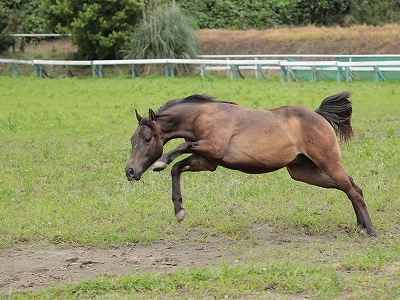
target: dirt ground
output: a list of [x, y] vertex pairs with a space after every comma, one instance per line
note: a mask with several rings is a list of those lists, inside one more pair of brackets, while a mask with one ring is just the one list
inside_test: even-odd
[[244, 263], [248, 259], [254, 259], [275, 247], [293, 247], [299, 243], [329, 243], [335, 240], [334, 234], [328, 233], [313, 236], [297, 233], [281, 231], [266, 224], [257, 224], [249, 232], [255, 245], [249, 247], [248, 242], [233, 241], [219, 236], [210, 236], [204, 241], [199, 233], [195, 231], [188, 232], [185, 239], [174, 242], [166, 241], [161, 241], [148, 245], [140, 245], [134, 244], [124, 247], [112, 249], [103, 249], [92, 247], [67, 247], [52, 245], [36, 248], [31, 247], [0, 250], [0, 295], [18, 291], [37, 291], [44, 288], [50, 288], [55, 285], [74, 283], [106, 274], [119, 276], [133, 274], [138, 272], [149, 271], [160, 273], [173, 271], [179, 268], [199, 267], [213, 265], [217, 265], [221, 263], [236, 264]]

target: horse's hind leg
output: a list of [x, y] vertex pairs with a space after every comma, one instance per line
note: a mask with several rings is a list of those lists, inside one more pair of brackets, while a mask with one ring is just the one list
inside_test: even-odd
[[[334, 188], [338, 189], [338, 186], [335, 181], [324, 172], [320, 168], [316, 166], [314, 162], [304, 155], [300, 155], [300, 156], [296, 158], [295, 162], [287, 166], [287, 170], [293, 179], [307, 183], [313, 185], [326, 188]], [[353, 207], [356, 215], [357, 221], [357, 225], [364, 228], [365, 224], [361, 214], [359, 210], [356, 205], [352, 202]], [[356, 186], [350, 177], [349, 178], [358, 192], [362, 195], [362, 191]]]
[[[365, 228], [366, 226], [366, 225], [360, 212], [357, 206], [352, 202], [353, 206], [354, 209], [357, 217], [357, 225], [360, 227]], [[357, 192], [358, 193], [360, 194], [362, 198], [364, 198], [362, 190], [355, 184], [352, 178], [353, 177], [348, 176], [349, 179], [352, 185]]]
[[194, 172], [201, 171], [214, 171], [218, 166], [202, 156], [192, 155], [173, 165], [171, 172], [172, 178], [172, 198], [174, 205], [175, 215], [179, 223], [184, 219], [186, 213], [182, 205], [182, 197], [180, 183], [180, 178], [182, 173], [188, 171]]
[[[361, 227], [365, 227], [368, 235], [372, 236], [376, 236], [376, 231], [373, 226], [364, 200], [362, 191], [354, 182], [350, 176], [347, 176], [347, 180], [343, 184], [339, 186], [339, 189], [345, 192], [348, 196], [352, 203], [357, 216], [358, 223]], [[360, 224], [359, 219], [363, 219]]]
[[368, 234], [372, 236], [376, 235], [376, 232], [373, 226], [366, 207], [361, 189], [355, 184], [351, 177], [348, 176], [340, 163], [332, 164], [327, 164], [326, 168], [323, 170], [316, 165], [312, 160], [302, 154], [293, 163], [288, 165], [287, 168], [289, 173], [293, 179], [314, 185], [326, 188], [335, 188], [344, 191], [352, 203], [356, 216], [358, 226], [365, 227]]
[[287, 166], [287, 169], [291, 177], [295, 180], [301, 181], [309, 184], [314, 185], [321, 187], [328, 188], [337, 188], [336, 182], [319, 168], [315, 164], [312, 160], [307, 157], [303, 155], [299, 155], [296, 160]]

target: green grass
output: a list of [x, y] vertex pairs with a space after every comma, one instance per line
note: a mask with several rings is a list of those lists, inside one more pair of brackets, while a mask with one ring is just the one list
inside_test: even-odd
[[[219, 265], [213, 268], [183, 269], [173, 273], [160, 275], [149, 273], [119, 279], [106, 277], [32, 295], [31, 298], [78, 297], [119, 299], [130, 295], [179, 298], [187, 293], [237, 297], [275, 292], [287, 295], [304, 293], [317, 298], [329, 298], [345, 295], [356, 298], [375, 298], [398, 295], [399, 283], [389, 276], [382, 276], [386, 267], [400, 262], [400, 202], [399, 198], [400, 148], [400, 87], [398, 83], [355, 82], [351, 83], [317, 82], [282, 83], [277, 78], [269, 81], [245, 80], [231, 80], [224, 78], [165, 78], [153, 77], [133, 79], [39, 79], [31, 77], [0, 77], [0, 248], [15, 247], [22, 244], [39, 245], [50, 243], [104, 247], [119, 246], [131, 243], [151, 243], [157, 240], [177, 240], [193, 229], [203, 231], [205, 236], [216, 234], [225, 236], [248, 248], [253, 241], [249, 229], [258, 222], [266, 222], [285, 231], [299, 231], [313, 235], [333, 231], [340, 244], [338, 253], [324, 244], [289, 249], [277, 248], [256, 260], [251, 259], [242, 266]], [[355, 232], [355, 216], [350, 203], [342, 192], [317, 188], [291, 180], [285, 170], [263, 175], [250, 175], [220, 168], [213, 173], [185, 173], [182, 177], [182, 188], [187, 217], [180, 225], [176, 223], [170, 196], [170, 167], [162, 173], [146, 172], [140, 182], [126, 182], [124, 166], [131, 149], [129, 139], [137, 125], [134, 108], [144, 115], [149, 108], [156, 109], [168, 100], [205, 92], [250, 108], [270, 108], [288, 104], [300, 104], [315, 110], [324, 97], [345, 90], [353, 91], [353, 125], [358, 138], [341, 146], [345, 168], [363, 190], [370, 214], [379, 235], [378, 239], [368, 239]], [[314, 263], [315, 253], [334, 253], [324, 263]], [[11, 297], [29, 297], [29, 294], [18, 294]], [[166, 147], [171, 150], [176, 141]]]
[[55, 289], [48, 293], [36, 293], [35, 298], [46, 295], [52, 298], [58, 297], [62, 298], [71, 295], [86, 298], [100, 296], [109, 299], [119, 299], [132, 293], [141, 294], [146, 293], [154, 298], [167, 294], [172, 295], [177, 299], [184, 298], [185, 293], [200, 294], [204, 292], [222, 298], [226, 295], [233, 297], [239, 297], [245, 294], [251, 294], [255, 291], [271, 291], [278, 293], [289, 290], [295, 293], [304, 293], [313, 294], [322, 293], [326, 296], [335, 296], [344, 285], [338, 273], [331, 267], [320, 268], [309, 266], [305, 268], [298, 263], [290, 264], [285, 262], [271, 261], [270, 263], [245, 266], [233, 266], [222, 264], [216, 268], [183, 269], [171, 274], [164, 274], [157, 276], [151, 273], [145, 272], [133, 277], [118, 278], [106, 276], [62, 289]]

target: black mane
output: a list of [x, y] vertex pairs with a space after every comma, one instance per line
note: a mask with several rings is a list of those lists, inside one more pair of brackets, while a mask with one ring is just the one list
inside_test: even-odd
[[221, 103], [219, 102], [226, 103], [236, 105], [238, 104], [231, 102], [215, 100], [215, 97], [207, 95], [208, 94], [195, 94], [184, 98], [179, 99], [171, 100], [164, 104], [163, 106], [158, 109], [157, 114], [162, 112], [173, 106], [184, 103], [208, 103], [212, 102]]

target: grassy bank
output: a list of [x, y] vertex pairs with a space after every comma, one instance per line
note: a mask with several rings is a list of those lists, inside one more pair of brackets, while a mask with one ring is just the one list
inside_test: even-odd
[[311, 26], [291, 28], [281, 28], [258, 31], [258, 30], [235, 31], [223, 30], [203, 30], [199, 31], [203, 54], [348, 54], [395, 54], [400, 53], [400, 45], [396, 42], [400, 37], [400, 25], [387, 25], [382, 27], [368, 26], [356, 26], [347, 28], [339, 27], [319, 27]]

